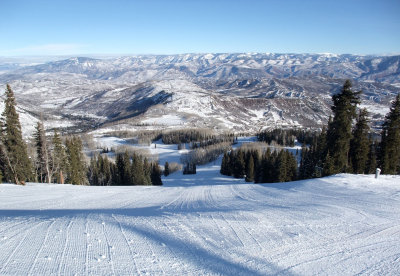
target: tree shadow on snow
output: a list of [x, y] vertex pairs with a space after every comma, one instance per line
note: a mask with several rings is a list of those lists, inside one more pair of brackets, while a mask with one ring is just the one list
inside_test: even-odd
[[[150, 231], [147, 229], [138, 225], [130, 225], [125, 223], [121, 223], [121, 226], [126, 230], [152, 241], [157, 244], [164, 244], [167, 248], [187, 261], [197, 266], [206, 273], [214, 273], [220, 275], [253, 275], [257, 276], [266, 275], [265, 270], [267, 270], [269, 275], [275, 275], [284, 270], [274, 265], [258, 258], [256, 262], [261, 263], [261, 265], [263, 272], [251, 268], [240, 263], [237, 263], [224, 257], [225, 254], [219, 255], [212, 251], [186, 239], [179, 239], [165, 233], [160, 234], [154, 231]], [[286, 271], [284, 275], [295, 275]], [[252, 256], [247, 257], [254, 260]]]

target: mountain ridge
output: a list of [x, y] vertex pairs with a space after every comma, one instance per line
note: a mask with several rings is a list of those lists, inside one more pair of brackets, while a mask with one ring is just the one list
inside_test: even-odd
[[[26, 110], [34, 114], [46, 113], [49, 121], [59, 120], [67, 122], [78, 130], [88, 129], [110, 123], [117, 124], [118, 120], [129, 121], [135, 127], [149, 121], [153, 122], [151, 127], [195, 127], [199, 125], [223, 130], [244, 131], [255, 131], [259, 129], [284, 126], [301, 127], [319, 127], [326, 122], [330, 114], [330, 101], [332, 94], [337, 93], [346, 79], [352, 79], [355, 90], [363, 90], [362, 105], [372, 110], [373, 127], [378, 129], [381, 120], [380, 116], [387, 110], [390, 102], [400, 90], [400, 56], [374, 56], [319, 54], [226, 53], [216, 54], [201, 54], [159, 55], [144, 55], [117, 57], [104, 59], [84, 57], [76, 57], [8, 70], [0, 74], [0, 85], [10, 83], [14, 90], [19, 104]], [[157, 124], [157, 116], [163, 116], [167, 114], [181, 119], [178, 125]]]

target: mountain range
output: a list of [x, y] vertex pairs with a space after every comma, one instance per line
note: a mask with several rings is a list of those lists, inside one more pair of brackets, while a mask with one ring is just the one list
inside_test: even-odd
[[65, 59], [31, 63], [27, 60], [14, 60], [0, 58], [0, 84], [3, 88], [8, 82], [14, 90], [24, 125], [33, 126], [42, 113], [47, 128], [61, 128], [65, 131], [83, 131], [95, 128], [106, 130], [113, 129], [156, 129], [193, 127], [212, 128], [218, 131], [244, 132], [277, 127], [295, 127], [318, 128], [327, 122], [330, 115], [331, 96], [339, 91], [346, 79], [351, 79], [354, 90], [363, 90], [361, 107], [368, 108], [374, 129], [378, 129], [390, 106], [390, 102], [400, 91], [400, 56], [374, 56], [319, 54], [279, 54], [242, 53], [238, 54], [207, 54], [147, 55], [104, 58], [74, 57]]

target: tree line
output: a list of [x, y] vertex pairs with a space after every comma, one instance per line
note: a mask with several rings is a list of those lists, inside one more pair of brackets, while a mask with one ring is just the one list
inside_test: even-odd
[[0, 120], [0, 169], [1, 175], [0, 179], [18, 184], [25, 184], [26, 181], [33, 181], [45, 183], [62, 183], [66, 182], [74, 184], [87, 184], [84, 157], [82, 151], [82, 141], [77, 137], [71, 137], [66, 139], [64, 144], [56, 130], [50, 144], [47, 140], [42, 122], [38, 122], [34, 136], [34, 140], [36, 151], [36, 156], [29, 157], [27, 151], [27, 146], [22, 137], [22, 132], [18, 114], [16, 110], [16, 103], [14, 94], [10, 86], [6, 85], [5, 107]]
[[347, 79], [340, 93], [332, 96], [333, 105], [332, 106], [333, 115], [320, 134], [315, 136], [309, 148], [303, 145], [299, 172], [299, 178], [304, 179], [316, 177], [326, 176], [339, 173], [347, 173], [366, 174], [375, 172], [376, 168], [380, 168], [383, 174], [400, 174], [400, 93], [392, 103], [389, 113], [385, 116], [380, 135], [380, 140], [374, 139], [369, 126], [369, 115], [366, 109], [356, 109], [359, 103], [361, 91], [355, 92], [351, 90], [351, 82]]
[[163, 132], [161, 135], [162, 142], [165, 144], [184, 144], [191, 143], [190, 147], [193, 148], [206, 147], [211, 145], [229, 141], [232, 142], [234, 141], [234, 134], [227, 134], [215, 135], [211, 130], [207, 129], [181, 129], [179, 130], [172, 130], [167, 132]]
[[268, 149], [264, 152], [241, 149], [225, 153], [221, 165], [221, 173], [239, 178], [245, 177], [247, 181], [253, 181], [257, 183], [268, 182], [280, 182], [298, 179], [305, 179], [326, 176], [339, 173], [354, 173], [358, 174], [373, 173], [378, 166], [384, 174], [400, 174], [400, 93], [393, 101], [389, 112], [385, 117], [380, 137], [380, 141], [373, 138], [369, 125], [369, 115], [366, 109], [357, 110], [357, 106], [360, 102], [361, 91], [355, 92], [351, 90], [351, 83], [348, 79], [344, 84], [341, 92], [332, 96], [333, 105], [331, 107], [333, 114], [328, 123], [319, 134], [309, 132], [280, 130], [265, 131], [258, 134], [258, 140], [270, 143], [274, 141], [284, 145], [293, 145], [295, 136], [303, 143], [299, 165], [293, 154], [283, 150], [278, 152]]
[[88, 178], [90, 185], [101, 186], [118, 186], [122, 185], [126, 186], [133, 185], [162, 185], [161, 176], [162, 172], [157, 162], [150, 162], [138, 154], [134, 153], [130, 155], [127, 151], [123, 154], [117, 154], [115, 163], [111, 162], [105, 154], [104, 158], [102, 155], [95, 155], [91, 158], [88, 170]]
[[267, 130], [257, 133], [257, 140], [270, 144], [274, 141], [279, 145], [292, 147], [295, 145], [295, 141], [306, 144], [311, 144], [312, 140], [316, 133], [313, 131], [297, 129], [274, 129], [270, 130]]
[[221, 164], [221, 174], [238, 178], [245, 178], [246, 182], [264, 183], [283, 182], [292, 181], [297, 179], [297, 162], [295, 156], [286, 150], [272, 150], [269, 148], [263, 152], [261, 150], [253, 149], [243, 149], [241, 148], [235, 151], [225, 152]]
[[106, 157], [96, 156], [92, 158], [88, 167], [86, 163], [82, 141], [78, 136], [68, 137], [63, 141], [56, 129], [51, 140], [46, 135], [44, 126], [41, 120], [37, 123], [34, 135], [34, 145], [35, 151], [32, 156], [28, 156], [27, 145], [23, 139], [21, 126], [16, 108], [16, 100], [11, 87], [7, 84], [5, 94], [5, 107], [0, 119], [0, 181], [11, 182], [24, 185], [26, 181], [31, 181], [43, 183], [69, 183], [79, 185], [161, 185], [161, 171], [157, 163], [150, 163], [138, 155], [118, 154], [115, 164]]

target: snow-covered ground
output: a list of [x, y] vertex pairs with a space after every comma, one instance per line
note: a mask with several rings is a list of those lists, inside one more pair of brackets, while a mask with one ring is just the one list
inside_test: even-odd
[[[352, 275], [356, 274], [375, 275], [400, 275], [400, 176], [381, 176], [378, 180], [372, 175], [338, 175], [320, 179], [274, 184], [251, 184], [219, 174], [219, 160], [208, 165], [199, 166], [196, 175], [182, 175], [180, 171], [163, 179], [164, 187], [98, 187], [63, 185], [29, 184], [25, 187], [7, 184], [0, 184], [0, 275], [266, 275], [270, 274], [287, 275]], [[157, 149], [165, 153], [163, 159], [178, 152], [170, 148], [157, 145]]]

